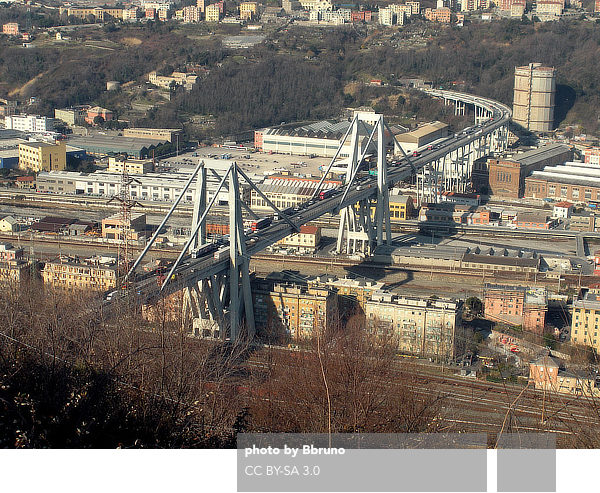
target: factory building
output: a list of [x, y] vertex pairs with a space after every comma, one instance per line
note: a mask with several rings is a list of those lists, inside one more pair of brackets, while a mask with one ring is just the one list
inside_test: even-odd
[[365, 311], [367, 322], [372, 328], [397, 340], [399, 350], [409, 354], [435, 358], [439, 360], [447, 360], [456, 356], [458, 352], [457, 342], [462, 340], [461, 324], [462, 314], [462, 302], [454, 300], [439, 298], [423, 298], [400, 296], [384, 291], [379, 291], [373, 295], [371, 299], [365, 303]]
[[600, 168], [595, 164], [576, 162], [567, 162], [561, 165], [547, 166], [538, 171], [534, 171], [530, 176], [525, 179], [525, 197], [530, 198], [553, 199], [564, 201], [591, 203], [595, 204], [600, 203]]
[[[333, 157], [338, 149], [341, 140], [350, 126], [352, 121], [335, 122], [327, 120], [301, 126], [283, 125], [255, 131], [254, 138], [255, 147], [260, 151], [265, 152], [308, 156]], [[364, 126], [359, 126], [359, 137], [365, 146], [373, 125], [366, 122]], [[349, 157], [351, 140], [349, 135], [339, 155], [340, 159]], [[398, 127], [392, 127], [392, 131], [396, 134], [403, 130]], [[369, 147], [376, 151], [375, 138]], [[385, 135], [387, 140], [392, 139], [386, 129]], [[361, 114], [362, 118], [366, 114]]]
[[[296, 206], [310, 200], [317, 187], [319, 180], [315, 179], [280, 176], [265, 179], [263, 183], [258, 185], [259, 190], [278, 208], [283, 209]], [[272, 212], [272, 210], [265, 200], [254, 190], [252, 190], [250, 206], [254, 210], [258, 211], [263, 210]], [[325, 190], [338, 187], [342, 183], [334, 180], [325, 180], [322, 185], [321, 190]]]
[[[415, 130], [398, 135], [396, 139], [404, 151], [408, 153], [413, 152], [432, 142], [447, 136], [448, 134], [448, 125], [442, 122], [436, 121], [421, 126]], [[397, 154], [401, 153], [400, 149], [395, 149], [395, 153]]]
[[545, 67], [538, 63], [530, 63], [528, 66], [515, 67], [513, 121], [526, 129], [537, 132], [550, 132], [554, 127], [555, 83], [555, 69], [551, 67]]
[[152, 138], [148, 138], [142, 139], [129, 137], [100, 135], [95, 135], [92, 137], [70, 137], [69, 144], [80, 149], [84, 150], [88, 153], [95, 156], [102, 156], [114, 154], [123, 154], [136, 159], [142, 159], [152, 155], [152, 150], [159, 145], [168, 142], [165, 140], [159, 140]]
[[498, 159], [493, 158], [478, 162], [474, 168], [472, 178], [474, 187], [482, 192], [497, 196], [513, 198], [523, 198], [525, 191], [525, 179], [532, 171], [540, 170], [545, 166], [560, 164], [572, 159], [573, 153], [569, 146], [561, 144], [549, 144], [539, 148]]
[[[40, 172], [37, 177], [36, 184], [38, 192], [46, 193], [69, 194], [112, 197], [118, 194], [122, 178], [121, 174], [102, 171], [89, 173], [62, 171], [53, 171], [49, 172]], [[180, 171], [176, 172], [160, 173], [149, 173], [136, 175], [136, 180], [130, 184], [130, 192], [132, 197], [137, 200], [170, 202], [176, 199], [182, 191], [191, 173]], [[208, 172], [207, 193], [209, 202], [212, 198], [218, 186], [218, 179]], [[190, 186], [182, 200], [188, 203], [194, 202], [196, 192], [195, 180]], [[229, 192], [221, 189], [217, 201], [218, 205], [228, 204]], [[248, 203], [250, 199], [250, 188], [241, 183], [242, 199]]]

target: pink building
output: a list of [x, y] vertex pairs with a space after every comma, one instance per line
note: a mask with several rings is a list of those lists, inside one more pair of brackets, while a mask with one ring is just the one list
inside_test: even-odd
[[85, 118], [85, 122], [91, 125], [95, 125], [94, 119], [97, 117], [101, 117], [105, 121], [109, 121], [114, 119], [114, 114], [109, 110], [99, 107], [94, 107], [87, 110], [87, 114]]
[[19, 33], [19, 24], [17, 23], [7, 23], [3, 25], [3, 34], [10, 35], [18, 35]]

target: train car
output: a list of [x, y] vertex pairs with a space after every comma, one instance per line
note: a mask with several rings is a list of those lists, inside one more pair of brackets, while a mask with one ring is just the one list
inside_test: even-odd
[[255, 221], [251, 223], [251, 230], [254, 232], [263, 229], [267, 227], [271, 224], [271, 218], [265, 217], [267, 218], [262, 218]]
[[329, 190], [324, 190], [319, 193], [319, 200], [323, 200], [332, 197], [336, 192], [336, 190], [334, 189], [327, 189]]
[[192, 250], [191, 255], [192, 258], [196, 259], [201, 257], [208, 253], [213, 251], [217, 249], [218, 245], [215, 243], [210, 243], [202, 245], [201, 246], [197, 248]]

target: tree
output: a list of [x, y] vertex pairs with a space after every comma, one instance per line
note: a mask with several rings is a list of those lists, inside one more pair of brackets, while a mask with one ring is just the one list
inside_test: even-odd
[[469, 311], [470, 313], [474, 315], [478, 315], [481, 313], [482, 309], [482, 302], [479, 298], [472, 296], [474, 297], [470, 297], [465, 300], [465, 306]]
[[98, 115], [94, 117], [93, 121], [95, 125], [100, 125], [104, 124], [105, 120], [102, 116]]

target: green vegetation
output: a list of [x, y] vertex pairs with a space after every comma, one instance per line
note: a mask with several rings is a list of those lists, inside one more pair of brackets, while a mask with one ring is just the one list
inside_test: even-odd
[[[102, 104], [126, 116], [132, 109], [133, 99], [138, 98], [137, 110], [130, 113], [133, 123], [154, 126], [184, 126], [192, 136], [213, 136], [246, 132], [262, 126], [300, 120], [338, 117], [345, 106], [371, 105], [400, 124], [414, 123], [413, 116], [425, 119], [438, 118], [458, 127], [462, 122], [441, 105], [417, 93], [399, 88], [398, 79], [417, 76], [439, 85], [482, 94], [512, 104], [514, 66], [539, 61], [557, 68], [557, 122], [580, 124], [588, 134], [599, 131], [600, 86], [595, 68], [600, 64], [600, 32], [594, 23], [577, 19], [539, 24], [512, 19], [491, 23], [472, 23], [462, 28], [435, 25], [417, 20], [400, 30], [392, 32], [359, 25], [350, 28], [322, 29], [288, 26], [284, 29], [266, 29], [267, 41], [250, 49], [230, 51], [221, 49], [221, 36], [239, 33], [238, 26], [184, 26], [173, 23], [149, 23], [143, 26], [112, 24], [104, 29], [81, 29], [73, 33], [71, 41], [59, 45], [41, 36], [34, 48], [25, 50], [4, 39], [0, 47], [0, 91], [7, 93], [18, 90], [21, 97], [37, 96], [39, 112], [51, 114], [53, 108], [83, 103]], [[142, 87], [134, 94], [130, 88], [145, 81], [145, 75], [154, 69], [164, 73], [184, 68], [187, 63], [203, 67], [211, 71], [191, 93], [178, 89], [163, 97]], [[213, 115], [214, 129], [196, 127], [190, 122], [199, 115]], [[116, 79], [125, 86], [122, 92], [106, 93], [105, 82]], [[372, 78], [381, 79], [385, 85], [375, 88], [367, 84]]]

